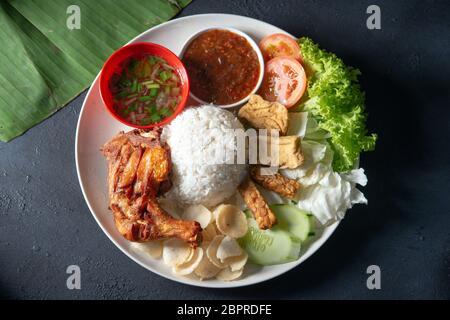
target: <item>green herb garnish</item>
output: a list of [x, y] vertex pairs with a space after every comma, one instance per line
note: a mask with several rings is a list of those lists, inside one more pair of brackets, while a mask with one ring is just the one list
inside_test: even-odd
[[150, 95], [151, 97], [155, 97], [158, 93], [159, 89], [157, 88], [151, 88], [150, 91]]
[[146, 118], [141, 119], [141, 121], [140, 121], [142, 125], [147, 125], [153, 122], [151, 118], [150, 117], [146, 117]]
[[125, 90], [121, 91], [120, 93], [116, 94], [116, 97], [120, 98], [124, 98], [124, 97], [128, 96], [129, 92]]
[[130, 60], [129, 67], [130, 71], [134, 71], [135, 70], [137, 66], [139, 61], [137, 59], [133, 58]]
[[156, 105], [151, 105], [153, 106], [145, 106], [144, 109], [147, 113], [152, 114], [157, 113], [157, 109]]
[[167, 117], [171, 115], [172, 115], [172, 111], [170, 109], [166, 108], [162, 108], [160, 111], [160, 114], [163, 116]]
[[137, 99], [142, 102], [148, 101], [153, 99], [153, 97], [151, 96], [142, 96]]
[[156, 83], [144, 83], [145, 86], [149, 89], [156, 88], [160, 88], [160, 85]]
[[134, 102], [128, 109], [130, 112], [138, 110], [137, 109], [137, 104], [138, 106], [137, 102]]
[[131, 90], [132, 93], [135, 93], [137, 89], [138, 83], [136, 78], [135, 78], [132, 83]]
[[160, 115], [156, 114], [152, 114], [150, 117], [152, 121], [153, 122], [155, 123], [160, 121], [161, 119]]
[[131, 111], [130, 108], [126, 108], [128, 109], [125, 109], [120, 112], [123, 117], [128, 117], [128, 115], [129, 115]]
[[160, 79], [164, 82], [172, 77], [172, 76], [171, 72], [167, 71], [163, 71], [159, 73], [159, 75]]

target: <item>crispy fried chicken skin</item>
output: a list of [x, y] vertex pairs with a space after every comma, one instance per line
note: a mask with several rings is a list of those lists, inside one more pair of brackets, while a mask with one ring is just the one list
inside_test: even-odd
[[296, 180], [291, 179], [284, 176], [279, 173], [268, 175], [263, 175], [261, 172], [261, 166], [252, 166], [250, 170], [250, 175], [253, 180], [258, 184], [269, 190], [273, 191], [278, 194], [284, 197], [289, 199], [293, 199], [301, 186]]
[[170, 150], [168, 145], [160, 143], [160, 130], [146, 132], [139, 130], [134, 130], [126, 133], [121, 132], [104, 145], [101, 150], [108, 162], [108, 170], [109, 206], [112, 211], [117, 229], [127, 240], [141, 242], [172, 237], [177, 237], [189, 243], [195, 248], [201, 240], [201, 228], [198, 222], [177, 220], [173, 218], [160, 207], [157, 200], [157, 196], [167, 191], [170, 187], [169, 175], [171, 170]]
[[264, 230], [269, 229], [277, 222], [276, 217], [272, 211], [267, 204], [265, 200], [253, 182], [248, 178], [240, 185], [238, 189], [247, 206], [252, 212], [254, 217], [258, 224], [259, 228]]

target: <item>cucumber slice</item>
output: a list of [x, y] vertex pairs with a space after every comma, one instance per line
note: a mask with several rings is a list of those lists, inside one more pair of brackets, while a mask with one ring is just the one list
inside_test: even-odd
[[309, 236], [314, 234], [314, 224], [313, 217], [306, 211], [300, 209], [294, 205], [290, 204], [274, 204], [269, 206], [276, 216], [278, 221], [277, 225], [284, 230], [287, 230], [302, 241], [305, 241]]
[[248, 218], [248, 232], [243, 238], [239, 239], [239, 243], [246, 251], [251, 261], [256, 264], [263, 265], [272, 265], [285, 263], [297, 260], [300, 254], [301, 243], [300, 239], [296, 237], [289, 232], [277, 226], [274, 227], [270, 230], [260, 230], [255, 219], [251, 218]]

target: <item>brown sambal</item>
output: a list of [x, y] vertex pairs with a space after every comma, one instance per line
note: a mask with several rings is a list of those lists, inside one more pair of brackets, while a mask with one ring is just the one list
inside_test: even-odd
[[221, 105], [226, 105], [235, 103], [243, 99], [250, 94], [257, 84], [260, 71], [260, 66], [257, 54], [248, 41], [243, 37], [237, 34], [227, 30], [217, 29], [212, 29], [202, 33], [189, 44], [183, 55], [182, 60], [187, 70], [190, 80], [191, 91], [198, 98], [206, 102]]

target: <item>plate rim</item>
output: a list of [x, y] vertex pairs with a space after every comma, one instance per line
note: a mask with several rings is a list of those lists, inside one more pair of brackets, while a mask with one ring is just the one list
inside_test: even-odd
[[[197, 287], [222, 289], [242, 287], [259, 284], [273, 279], [291, 271], [300, 265], [318, 251], [329, 239], [334, 233], [341, 221], [337, 221], [330, 225], [326, 226], [329, 231], [315, 250], [306, 254], [301, 255], [297, 261], [291, 262], [293, 264], [285, 270], [276, 271], [266, 277], [247, 282], [233, 281], [216, 283], [205, 281], [194, 281], [190, 279], [174, 275], [170, 276], [162, 273], [155, 268], [147, 265], [140, 261], [132, 255], [120, 245], [102, 224], [96, 214], [89, 200], [85, 190], [86, 189], [80, 172], [79, 161], [79, 133], [82, 116], [88, 100], [99, 78], [101, 71], [100, 70], [88, 89], [79, 113], [75, 134], [75, 159], [78, 181], [85, 201], [92, 216], [100, 228], [119, 250], [136, 263], [147, 270], [164, 278], [175, 282]], [[291, 36], [291, 34], [269, 23], [251, 17], [232, 14], [210, 13], [204, 14], [195, 14], [169, 20], [150, 28], [136, 36], [124, 45], [132, 43], [145, 34], [159, 29], [171, 24], [178, 23], [181, 21], [201, 17], [221, 17], [225, 16], [233, 18], [243, 18], [257, 22], [259, 24], [263, 24], [280, 29], [285, 33]]]

